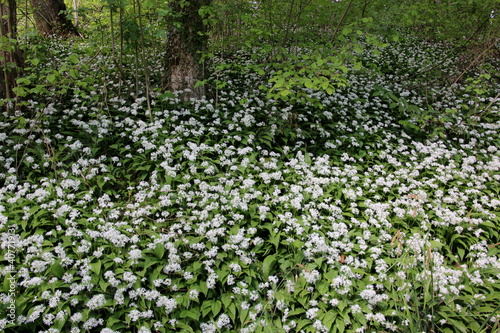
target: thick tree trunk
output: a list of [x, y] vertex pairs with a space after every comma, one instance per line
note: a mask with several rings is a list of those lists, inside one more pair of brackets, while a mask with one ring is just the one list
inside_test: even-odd
[[9, 99], [14, 97], [13, 89], [15, 85], [17, 77], [19, 65], [21, 64], [20, 53], [15, 41], [17, 33], [16, 4], [16, 0], [8, 0], [0, 5], [0, 38], [4, 40], [8, 40], [0, 50], [0, 70], [1, 76], [0, 83], [0, 99]]
[[34, 11], [35, 25], [40, 35], [45, 37], [53, 35], [66, 36], [78, 36], [78, 32], [72, 22], [68, 18], [65, 13], [67, 9], [64, 0], [30, 0], [32, 6]]
[[201, 58], [200, 52], [204, 51], [207, 47], [208, 39], [205, 33], [205, 27], [203, 23], [203, 19], [199, 14], [199, 9], [203, 6], [209, 5], [212, 0], [192, 0], [181, 6], [181, 1], [174, 1], [171, 5], [173, 10], [178, 16], [177, 25], [172, 27], [168, 37], [166, 61], [166, 67], [167, 71], [165, 79], [166, 89], [175, 92], [181, 92], [180, 97], [184, 100], [203, 97], [205, 93], [203, 86], [195, 87], [196, 82], [204, 79], [204, 71], [203, 66], [200, 62]]

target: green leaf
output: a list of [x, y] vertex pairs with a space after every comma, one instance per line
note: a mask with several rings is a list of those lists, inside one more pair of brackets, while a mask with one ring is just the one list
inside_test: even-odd
[[71, 77], [73, 78], [77, 78], [78, 74], [77, 76], [78, 72], [74, 69], [70, 69], [68, 72]]
[[303, 320], [299, 320], [296, 327], [294, 328], [298, 331], [302, 330], [303, 329], [307, 326], [311, 325], [311, 321], [309, 320], [305, 320], [305, 319]]
[[432, 249], [436, 249], [438, 250], [442, 248], [443, 244], [438, 240], [432, 240], [434, 241], [430, 241], [430, 245]]
[[452, 324], [454, 328], [459, 330], [460, 332], [467, 333], [468, 331], [467, 327], [461, 322], [458, 321], [450, 318], [448, 318], [448, 321]]
[[271, 235], [270, 240], [270, 242], [274, 245], [277, 250], [280, 244], [280, 241], [281, 233], [276, 233], [278, 234]]
[[63, 268], [60, 264], [60, 261], [56, 261], [52, 267], [51, 268], [52, 273], [59, 278], [60, 278], [64, 275], [65, 271], [64, 266]]
[[28, 92], [29, 91], [25, 88], [21, 86], [16, 86], [18, 87], [14, 87], [13, 90], [16, 94], [16, 95], [20, 97], [24, 97], [27, 96]]
[[192, 327], [191, 326], [180, 321], [179, 321], [174, 325], [178, 328], [180, 328], [183, 330], [180, 332], [185, 332], [194, 333], [194, 331]]
[[74, 64], [77, 64], [79, 61], [78, 56], [76, 54], [72, 53], [68, 56], [68, 60]]
[[295, 309], [289, 312], [289, 316], [293, 316], [305, 313], [307, 311], [303, 308], [299, 308]]
[[345, 331], [345, 327], [346, 323], [344, 321], [340, 320], [339, 319], [336, 323], [337, 328], [338, 332], [344, 333], [343, 332]]
[[200, 281], [199, 285], [199, 289], [198, 290], [204, 294], [207, 295], [208, 291], [208, 288], [205, 281]]
[[313, 89], [314, 87], [314, 85], [311, 79], [305, 79], [304, 81], [304, 85], [306, 88]]
[[232, 302], [233, 301], [231, 297], [227, 294], [223, 294], [221, 298], [222, 299], [222, 303], [223, 303], [225, 307], [228, 307]]
[[349, 312], [342, 312], [341, 315], [343, 317], [343, 321], [341, 321], [345, 324], [349, 324], [351, 323], [351, 319], [348, 313]]
[[208, 316], [206, 315], [212, 311], [212, 305], [214, 302], [215, 301], [210, 299], [205, 301], [204, 301], [201, 306], [202, 316], [204, 317]]
[[180, 316], [181, 318], [186, 317], [188, 317], [192, 319], [197, 322], [198, 322], [200, 317], [200, 313], [196, 311], [192, 310], [183, 310], [180, 314]]
[[312, 161], [311, 157], [309, 153], [305, 153], [304, 155], [304, 159], [305, 163], [309, 164], [309, 166], [312, 162]]
[[92, 271], [97, 275], [99, 275], [101, 270], [101, 263], [99, 260], [98, 262], [92, 263], [90, 263], [90, 267], [91, 271]]
[[99, 285], [101, 289], [102, 293], [103, 291], [104, 293], [109, 285], [109, 283], [107, 283], [104, 279], [100, 279], [99, 281]]
[[12, 277], [12, 275], [11, 273], [7, 273], [7, 275], [5, 275], [3, 285], [3, 290], [6, 294], [7, 293], [9, 292], [11, 288], [11, 284], [14, 283], [15, 279], [8, 279]]
[[162, 243], [160, 243], [155, 246], [154, 252], [158, 259], [162, 259], [165, 252], [165, 245]]
[[20, 79], [19, 77], [16, 81], [18, 85], [29, 85], [33, 82], [28, 78], [22, 77]]
[[347, 27], [342, 30], [342, 34], [347, 35], [351, 33], [352, 33], [352, 29], [351, 28], [347, 28]]
[[158, 97], [163, 99], [167, 99], [167, 98], [171, 99], [175, 98], [175, 94], [174, 93], [170, 91], [166, 91], [166, 92], [159, 96]]
[[56, 79], [57, 80], [55, 75], [54, 74], [50, 74], [46, 76], [47, 81], [48, 81], [53, 84], [56, 83]]
[[231, 303], [227, 308], [227, 310], [229, 314], [229, 316], [234, 323], [236, 320], [237, 311], [237, 307], [236, 307], [235, 303]]
[[242, 326], [243, 326], [248, 323], [249, 314], [249, 310], [240, 310], [239, 320]]
[[320, 294], [327, 294], [329, 290], [329, 285], [331, 285], [327, 282], [328, 281], [322, 280], [318, 282], [316, 287], [317, 289]]
[[215, 300], [212, 305], [212, 313], [215, 317], [216, 316], [220, 313], [222, 306], [222, 302], [219, 300]]
[[290, 90], [286, 89], [282, 90], [279, 93], [279, 95], [283, 96], [287, 96], [291, 94], [292, 92]]
[[336, 320], [337, 316], [337, 314], [329, 311], [329, 312], [326, 313], [322, 320], [323, 325], [325, 325], [328, 329], [328, 331], [332, 331], [332, 327]]
[[[19, 117], [18, 119], [18, 123], [17, 128], [20, 129], [24, 129], [25, 127], [26, 119], [23, 117]], [[35, 211], [39, 209], [39, 206], [35, 206], [30, 210], [30, 214], [31, 214], [35, 213], [31, 211], [35, 208], [36, 208]]]
[[465, 255], [465, 251], [464, 249], [460, 247], [461, 248], [457, 248], [457, 252], [460, 259], [463, 260]]
[[263, 277], [264, 280], [267, 281], [270, 274], [276, 262], [276, 256], [274, 255], [269, 255], [264, 259], [262, 267]]
[[160, 262], [161, 261], [146, 259], [144, 263], [144, 266], [143, 266], [145, 270], [150, 267]]
[[346, 307], [347, 305], [345, 301], [339, 300], [341, 301], [339, 301], [337, 306], [340, 311], [343, 311]]

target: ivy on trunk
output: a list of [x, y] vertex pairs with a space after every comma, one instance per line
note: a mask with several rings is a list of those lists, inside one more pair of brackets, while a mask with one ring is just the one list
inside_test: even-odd
[[207, 49], [208, 38], [205, 33], [206, 29], [202, 17], [199, 13], [200, 9], [210, 4], [212, 0], [197, 0], [187, 1], [181, 0], [179, 1], [173, 1], [170, 6], [175, 18], [168, 36], [167, 46], [166, 63], [165, 88], [174, 92], [181, 92], [180, 96], [184, 100], [191, 98], [201, 98], [205, 93], [203, 86], [195, 87], [196, 83], [204, 78], [204, 70], [201, 61], [201, 52]]
[[64, 36], [77, 36], [79, 35], [75, 27], [71, 21], [66, 15], [66, 11], [67, 9], [64, 0], [30, 0], [34, 13], [35, 25], [40, 35], [45, 36], [57, 35]]

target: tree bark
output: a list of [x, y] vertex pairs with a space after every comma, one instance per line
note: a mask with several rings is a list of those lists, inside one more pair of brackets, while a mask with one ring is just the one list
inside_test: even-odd
[[79, 20], [78, 11], [78, 5], [77, 0], [73, 0], [73, 24], [76, 30], [77, 29], [78, 29]]
[[204, 79], [204, 70], [201, 61], [201, 53], [207, 49], [208, 39], [205, 33], [206, 28], [203, 22], [203, 18], [199, 15], [199, 9], [211, 3], [211, 0], [191, 0], [188, 2], [180, 0], [175, 0], [171, 5], [173, 11], [177, 16], [175, 24], [172, 27], [167, 40], [166, 70], [165, 85], [166, 89], [175, 92], [179, 92], [181, 100], [188, 100], [191, 98], [202, 98], [205, 94], [204, 86], [199, 86], [195, 88], [195, 84], [199, 81]]
[[64, 0], [30, 0], [32, 6], [34, 11], [35, 25], [40, 35], [46, 37], [54, 35], [63, 36], [77, 36], [79, 35], [73, 23], [67, 17], [65, 12], [67, 9]]
[[16, 0], [8, 0], [0, 5], [0, 38], [7, 41], [0, 49], [0, 70], [1, 74], [0, 95], [0, 99], [10, 99], [14, 97], [13, 89], [15, 86], [18, 73], [18, 69], [21, 62], [20, 52], [16, 42], [17, 35]]

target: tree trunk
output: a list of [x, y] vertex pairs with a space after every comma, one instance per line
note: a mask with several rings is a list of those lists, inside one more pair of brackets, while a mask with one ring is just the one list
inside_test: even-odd
[[77, 0], [73, 0], [73, 18], [74, 22], [73, 22], [75, 29], [78, 29], [79, 20], [78, 11], [78, 5]]
[[15, 87], [19, 66], [21, 62], [20, 52], [17, 46], [16, 40], [17, 36], [16, 1], [14, 0], [8, 0], [0, 4], [0, 39], [8, 41], [0, 48], [0, 70], [1, 74], [0, 85], [0, 99], [10, 99], [14, 97], [13, 88]]
[[168, 37], [166, 61], [166, 71], [165, 83], [167, 89], [173, 92], [179, 92], [181, 100], [188, 100], [191, 98], [202, 98], [205, 94], [204, 86], [194, 87], [197, 82], [204, 79], [204, 71], [203, 66], [200, 62], [201, 58], [200, 52], [206, 51], [208, 39], [205, 33], [206, 31], [203, 19], [199, 14], [199, 9], [203, 6], [209, 5], [212, 0], [192, 0], [188, 2], [177, 0], [171, 3], [172, 11], [177, 14], [177, 22], [173, 25]]
[[67, 9], [64, 0], [30, 0], [32, 6], [34, 11], [35, 25], [40, 35], [45, 37], [53, 35], [66, 36], [77, 36], [79, 35], [74, 25], [67, 17], [65, 12]]

